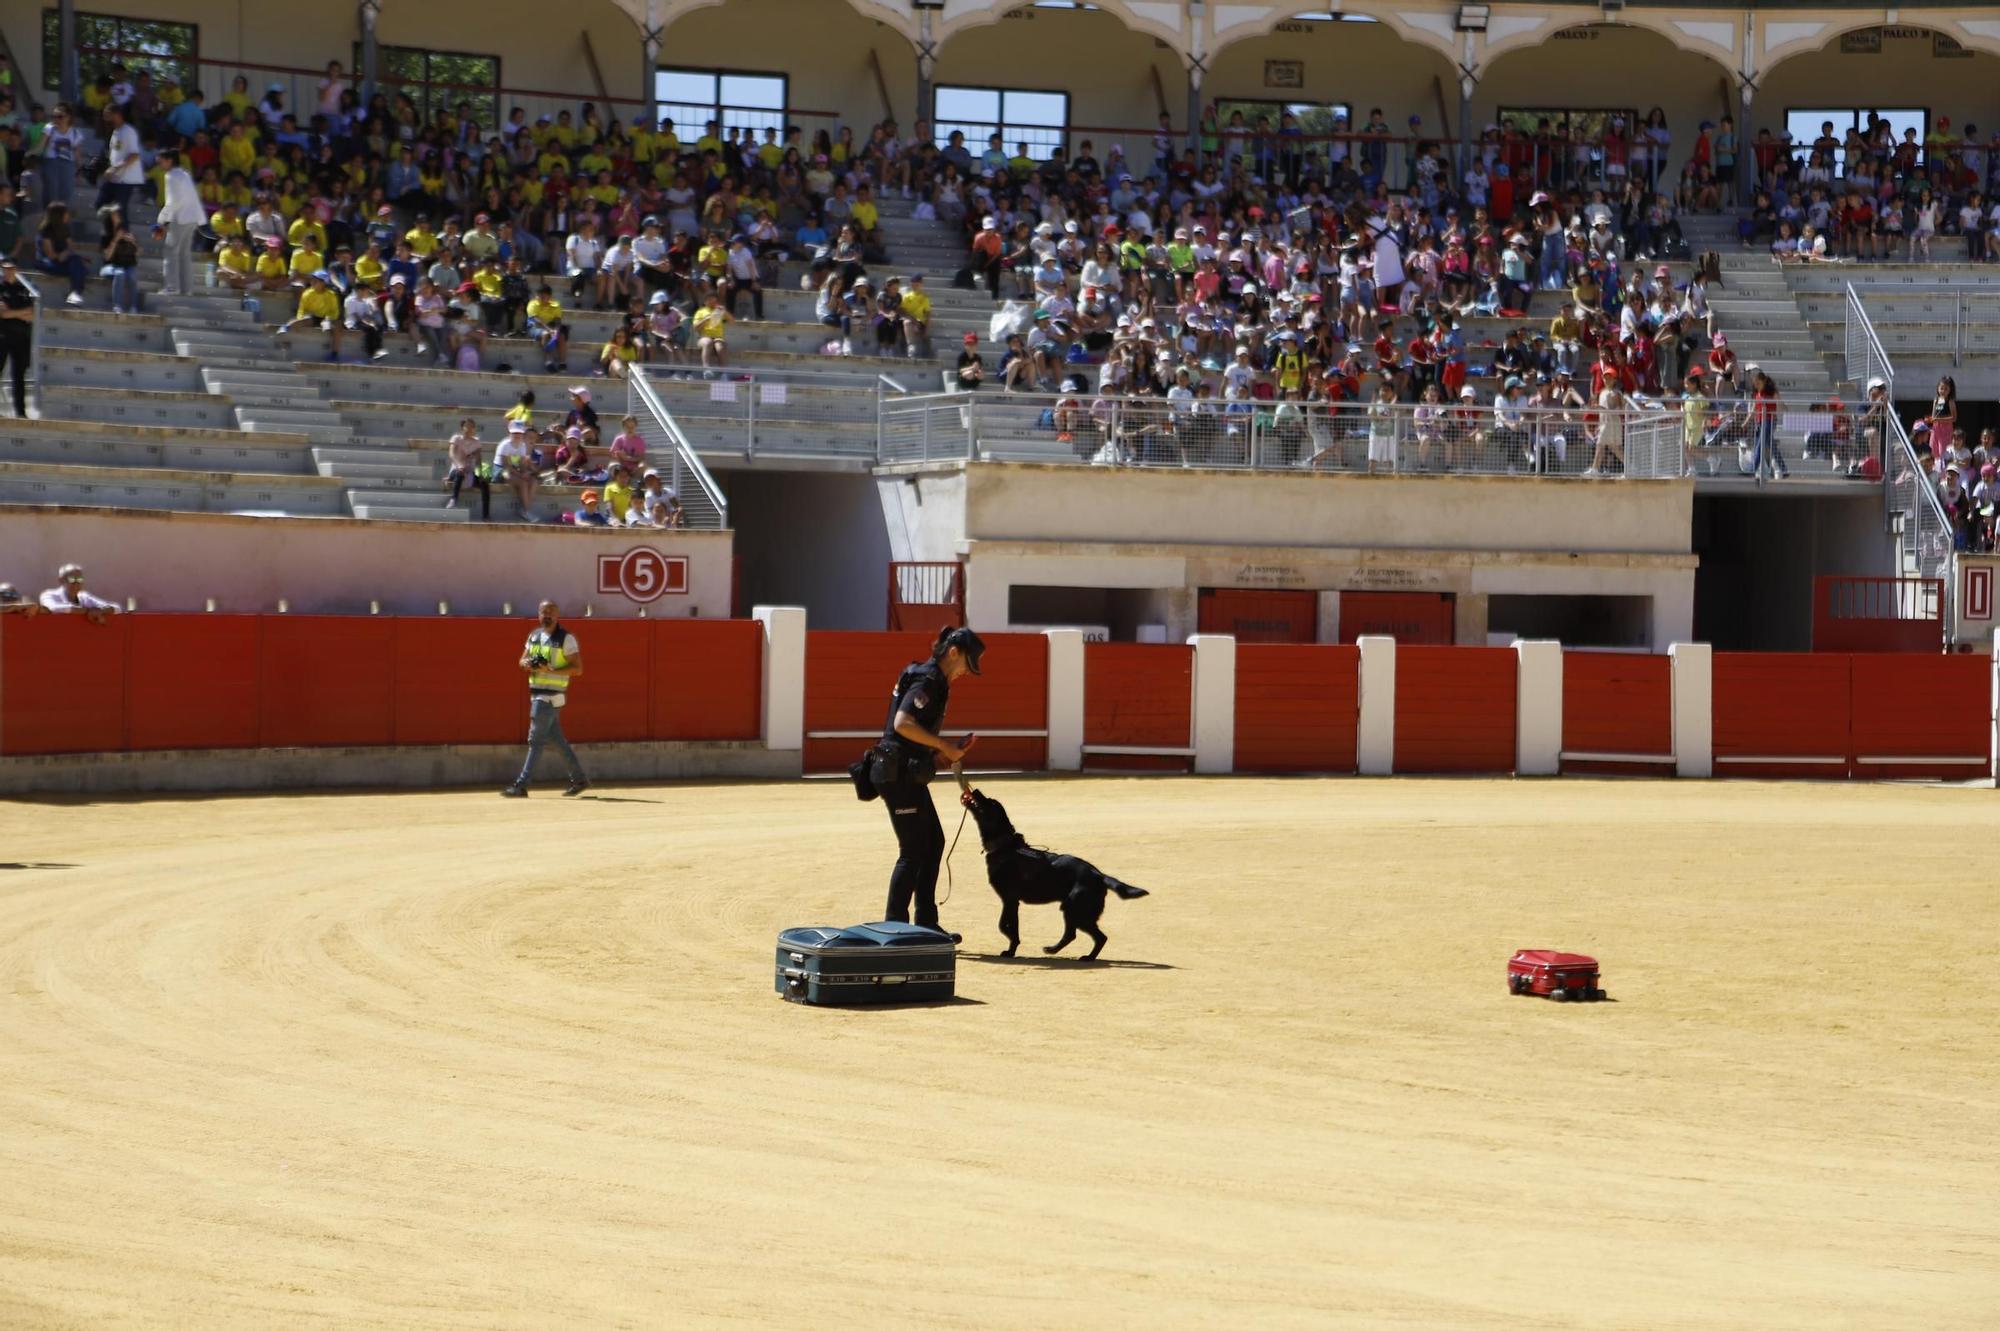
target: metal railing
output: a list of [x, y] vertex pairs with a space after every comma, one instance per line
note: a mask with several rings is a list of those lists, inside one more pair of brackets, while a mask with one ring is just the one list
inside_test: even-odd
[[1187, 401], [978, 391], [883, 399], [879, 421], [880, 461], [884, 464], [962, 460], [989, 460], [1152, 467], [1191, 467], [1260, 470], [1369, 471], [1398, 474], [1561, 475], [1607, 474], [1641, 478], [1681, 477], [1686, 469], [1680, 413], [1651, 406], [1602, 412], [1595, 409], [1393, 404]]
[[[719, 115], [724, 128], [754, 128], [761, 135], [762, 127], [800, 126], [809, 140], [814, 129], [836, 129], [841, 120], [836, 112], [803, 108], [696, 107], [573, 90], [523, 88], [439, 80], [410, 80], [379, 68], [375, 87], [391, 99], [406, 92], [422, 111], [468, 105], [486, 137], [499, 133], [518, 108], [532, 125], [542, 114], [554, 118], [566, 110], [579, 119], [584, 105], [594, 106], [607, 126], [612, 119], [628, 122], [636, 117], [672, 116], [685, 149], [702, 135], [702, 119]], [[115, 60], [200, 88], [211, 111], [231, 93], [235, 79], [242, 77], [251, 106], [258, 104], [275, 84], [303, 130], [318, 111], [320, 83], [328, 76], [324, 66], [313, 68], [83, 45], [77, 51], [87, 66]], [[359, 95], [364, 91], [360, 69], [347, 67], [354, 53], [342, 48], [328, 53], [344, 65], [340, 85]]]
[[627, 410], [641, 421], [641, 432], [650, 448], [670, 453], [672, 461], [670, 485], [687, 511], [689, 527], [726, 529], [730, 526], [727, 498], [653, 388], [644, 369], [635, 367], [627, 380], [629, 389]]
[[30, 347], [27, 371], [27, 390], [29, 403], [38, 416], [45, 416], [46, 412], [43, 408], [46, 390], [43, 344], [49, 332], [44, 322], [45, 302], [38, 286], [28, 278], [24, 272], [18, 272], [18, 279], [29, 291], [32, 297], [32, 317], [30, 325]]
[[1950, 361], [1953, 367], [1962, 366], [1966, 352], [2000, 352], [2000, 337], [1990, 331], [2000, 327], [2000, 287], [1973, 287], [1949, 282], [1871, 287], [1859, 295], [1865, 313], [1869, 299], [1879, 302], [1915, 299], [1949, 304], [1949, 310], [1931, 310], [1927, 317], [1904, 314], [1887, 314], [1879, 310], [1865, 316], [1879, 351], [1881, 335], [1905, 327], [1921, 327], [1925, 341], [1936, 341], [1935, 325], [1949, 318], [1951, 324]]
[[1883, 441], [1885, 525], [1894, 543], [1896, 576], [1939, 579], [1943, 586], [1942, 607], [1947, 642], [1954, 641], [1956, 576], [1955, 565], [1956, 529], [1929, 474], [1925, 471], [1896, 408], [1896, 375], [1893, 361], [1883, 347], [1859, 293], [1851, 283], [1846, 286], [1845, 338], [1848, 377], [1863, 386], [1873, 377], [1884, 380], [1890, 405], [1884, 416], [1888, 437]]
[[654, 363], [643, 367], [651, 390], [664, 408], [681, 417], [683, 431], [701, 439], [702, 452], [736, 454], [748, 460], [763, 458], [830, 459], [872, 463], [877, 454], [877, 386], [852, 374], [786, 370], [716, 371], [716, 378], [705, 378], [698, 364]]

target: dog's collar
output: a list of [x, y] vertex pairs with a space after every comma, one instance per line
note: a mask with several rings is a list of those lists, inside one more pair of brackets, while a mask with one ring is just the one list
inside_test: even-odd
[[1006, 842], [997, 848], [986, 844], [982, 842], [986, 855], [991, 856], [1009, 853], [1025, 847], [1025, 837], [1016, 830], [1010, 834]]

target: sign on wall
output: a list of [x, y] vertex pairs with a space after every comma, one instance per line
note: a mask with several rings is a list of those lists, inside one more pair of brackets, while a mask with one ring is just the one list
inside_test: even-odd
[[596, 591], [600, 594], [621, 595], [639, 604], [649, 604], [664, 595], [685, 595], [688, 591], [688, 559], [684, 556], [664, 556], [649, 547], [639, 547], [621, 554], [598, 555]]
[[1269, 59], [1264, 62], [1264, 86], [1268, 88], [1289, 89], [1302, 89], [1305, 85], [1303, 61]]
[[1962, 566], [1961, 605], [1961, 617], [1968, 621], [1991, 622], [1994, 612], [1993, 600], [1994, 568], [1989, 565], [1968, 563]]
[[1839, 40], [1839, 52], [1843, 55], [1870, 55], [1882, 53], [1884, 41], [1930, 41], [1932, 57], [1940, 59], [1970, 58], [1973, 53], [1948, 34], [1917, 26], [1883, 26], [1843, 34]]

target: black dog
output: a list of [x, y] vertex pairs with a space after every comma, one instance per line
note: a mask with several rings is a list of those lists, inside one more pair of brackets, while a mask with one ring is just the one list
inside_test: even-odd
[[979, 826], [991, 886], [1004, 902], [998, 927], [1010, 942], [1003, 956], [1013, 957], [1019, 945], [1018, 915], [1020, 904], [1060, 904], [1066, 930], [1058, 942], [1043, 951], [1055, 954], [1072, 942], [1079, 931], [1089, 935], [1096, 944], [1084, 960], [1096, 959], [1108, 939], [1097, 925], [1105, 905], [1107, 889], [1125, 900], [1148, 896], [1147, 891], [1108, 876], [1084, 860], [1029, 847], [998, 801], [968, 788], [960, 798]]

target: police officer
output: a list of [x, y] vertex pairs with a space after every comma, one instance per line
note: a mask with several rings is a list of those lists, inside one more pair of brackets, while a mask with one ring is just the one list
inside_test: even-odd
[[539, 605], [539, 627], [529, 635], [518, 665], [528, 676], [531, 706], [529, 745], [523, 768], [514, 783], [500, 793], [511, 798], [523, 798], [544, 744], [553, 743], [568, 765], [571, 781], [563, 793], [567, 797], [579, 795], [590, 786], [581, 765], [562, 732], [560, 710], [566, 703], [570, 683], [582, 673], [579, 642], [560, 623], [557, 603], [545, 599]]
[[974, 632], [963, 627], [941, 630], [928, 660], [909, 664], [898, 678], [881, 740], [873, 752], [869, 778], [890, 813], [900, 852], [890, 879], [886, 920], [909, 922], [913, 898], [917, 925], [941, 930], [934, 890], [945, 845], [941, 824], [927, 787], [940, 757], [948, 765], [962, 761], [965, 751], [939, 735], [951, 683], [968, 671], [977, 675], [984, 644]]
[[21, 278], [15, 258], [0, 258], [0, 369], [11, 383], [11, 398], [15, 416], [27, 420], [26, 378], [32, 356], [36, 292]]

